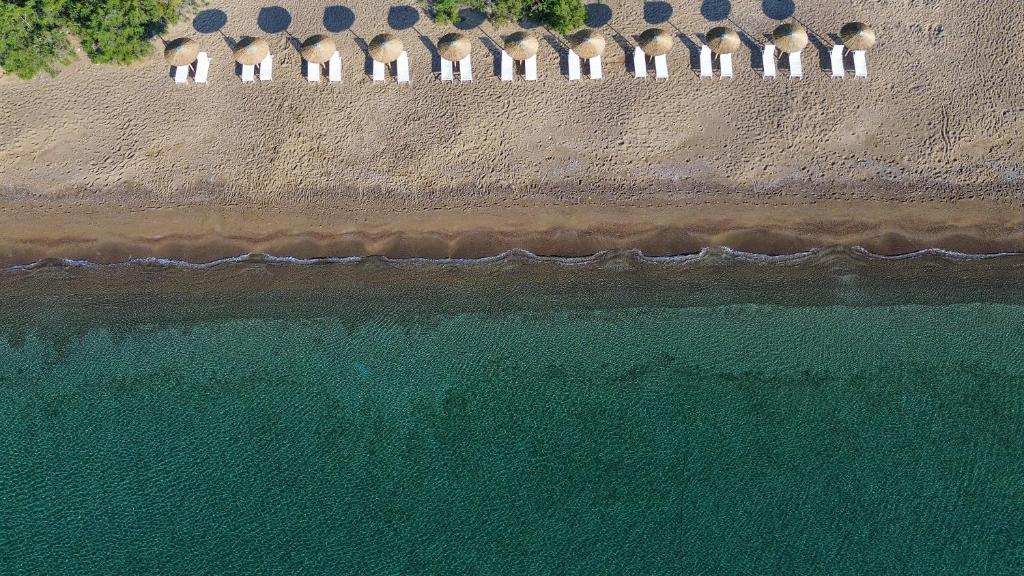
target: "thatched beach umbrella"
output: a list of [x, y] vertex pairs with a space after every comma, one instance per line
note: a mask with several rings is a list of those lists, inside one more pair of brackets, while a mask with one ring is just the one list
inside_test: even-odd
[[666, 54], [671, 50], [673, 43], [671, 35], [659, 28], [652, 28], [643, 32], [639, 37], [638, 41], [645, 54], [652, 57], [660, 56]]
[[858, 22], [852, 22], [844, 25], [839, 32], [847, 49], [852, 50], [866, 50], [872, 48], [876, 42], [876, 37], [874, 31], [864, 23]]
[[316, 64], [323, 64], [329, 60], [336, 50], [335, 42], [331, 38], [321, 34], [317, 34], [310, 37], [301, 45], [300, 52], [304, 60]]
[[373, 38], [369, 44], [368, 50], [372, 58], [377, 61], [387, 64], [394, 62], [400, 56], [404, 49], [402, 41], [395, 35], [388, 33], [383, 33]]
[[534, 36], [526, 32], [515, 32], [505, 38], [504, 45], [504, 50], [515, 60], [519, 61], [526, 60], [536, 55], [539, 49], [539, 40]]
[[450, 61], [459, 61], [470, 55], [471, 51], [471, 42], [468, 37], [460, 33], [455, 32], [444, 35], [440, 38], [437, 44], [438, 53], [443, 58]]
[[575, 53], [582, 59], [588, 59], [601, 56], [605, 50], [606, 44], [604, 36], [598, 32], [590, 29], [584, 29], [569, 37], [570, 45]]
[[164, 52], [165, 60], [172, 66], [184, 66], [191, 65], [197, 58], [199, 47], [198, 43], [190, 38], [183, 37], [171, 41], [167, 45]]
[[785, 23], [775, 28], [772, 35], [776, 45], [782, 53], [797, 53], [802, 51], [808, 45], [809, 39], [806, 29], [798, 23]]
[[727, 27], [716, 27], [709, 30], [706, 37], [708, 45], [712, 51], [718, 54], [731, 54], [737, 51], [741, 45], [741, 39], [736, 31]]
[[250, 66], [260, 64], [266, 57], [269, 53], [269, 46], [266, 40], [261, 38], [249, 37], [243, 37], [239, 41], [233, 51], [233, 55], [236, 61], [241, 64]]

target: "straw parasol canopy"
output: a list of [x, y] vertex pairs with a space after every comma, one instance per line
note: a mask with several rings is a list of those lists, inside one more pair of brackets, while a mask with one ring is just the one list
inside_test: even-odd
[[471, 43], [468, 37], [460, 33], [455, 32], [444, 35], [440, 38], [437, 44], [438, 51], [441, 57], [450, 61], [459, 61], [471, 54]]
[[876, 36], [873, 30], [865, 24], [860, 22], [852, 22], [844, 25], [839, 32], [847, 49], [852, 50], [866, 50], [872, 48], [876, 42]]
[[667, 54], [672, 49], [673, 41], [671, 35], [659, 28], [652, 28], [643, 32], [639, 37], [638, 41], [642, 49], [649, 56], [654, 57]]
[[802, 51], [808, 45], [809, 39], [806, 29], [801, 25], [797, 23], [785, 23], [775, 28], [772, 35], [777, 47], [784, 53], [797, 53]]
[[260, 64], [266, 57], [269, 53], [269, 45], [265, 39], [246, 36], [240, 39], [233, 51], [233, 55], [236, 61], [243, 65], [253, 65]]
[[335, 42], [331, 38], [321, 34], [317, 34], [310, 37], [301, 44], [300, 52], [304, 60], [316, 64], [322, 64], [329, 60], [336, 50]]
[[572, 49], [580, 58], [588, 59], [603, 55], [606, 46], [606, 42], [604, 36], [598, 32], [590, 29], [583, 29], [569, 38]]
[[741, 39], [736, 31], [727, 27], [713, 27], [706, 35], [708, 45], [716, 54], [731, 54], [739, 50], [741, 43]]
[[171, 41], [167, 45], [164, 52], [165, 60], [172, 66], [186, 66], [191, 64], [196, 60], [199, 49], [199, 44], [190, 38], [183, 37]]
[[397, 60], [404, 49], [402, 41], [395, 35], [388, 33], [383, 33], [373, 38], [369, 44], [368, 50], [372, 58], [377, 61], [382, 63], [389, 64]]
[[528, 59], [536, 55], [539, 49], [539, 40], [534, 36], [526, 32], [515, 32], [505, 38], [504, 45], [505, 51], [515, 60], [519, 61]]

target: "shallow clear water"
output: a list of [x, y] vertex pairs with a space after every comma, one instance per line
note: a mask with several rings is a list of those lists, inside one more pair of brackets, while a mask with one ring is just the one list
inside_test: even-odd
[[[1005, 294], [909, 297], [907, 282], [884, 304], [883, 291], [862, 290], [857, 305], [777, 297], [784, 284], [760, 285], [778, 266], [705, 287], [721, 289], [694, 306], [686, 269], [639, 287], [619, 281], [636, 270], [563, 270], [524, 291], [496, 292], [493, 283], [414, 279], [403, 290], [418, 302], [414, 310], [381, 305], [395, 285], [368, 281], [344, 292], [332, 271], [277, 269], [281, 275], [307, 275], [322, 288], [291, 289], [250, 268], [222, 292], [210, 293], [211, 271], [145, 270], [154, 285], [132, 280], [132, 290], [109, 289], [132, 271], [41, 270], [5, 278], [8, 308], [0, 350], [0, 560], [4, 573], [574, 573], [913, 573], [1016, 574], [1024, 566], [1024, 306]], [[849, 300], [851, 286], [885, 285], [895, 272], [872, 284], [860, 264], [830, 262], [826, 293]], [[1020, 278], [987, 279], [973, 270], [980, 283], [1013, 286]], [[256, 300], [230, 299], [240, 284], [248, 284]], [[178, 296], [158, 314], [154, 303], [169, 290]], [[963, 276], [967, 271], [947, 262], [946, 273]], [[781, 274], [802, 279], [799, 267]]]

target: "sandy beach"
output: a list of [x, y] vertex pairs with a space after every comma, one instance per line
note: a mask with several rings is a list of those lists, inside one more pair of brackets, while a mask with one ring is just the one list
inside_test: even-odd
[[[795, 16], [816, 36], [804, 54], [804, 80], [762, 80], [757, 46], [776, 25], [786, 2], [611, 2], [590, 11], [592, 22], [610, 38], [603, 81], [570, 82], [565, 78], [565, 38], [540, 28], [539, 82], [503, 84], [494, 74], [494, 45], [518, 27], [468, 21], [462, 26], [473, 39], [474, 83], [441, 84], [433, 41], [452, 28], [437, 26], [418, 8], [371, 0], [339, 6], [326, 2], [226, 0], [205, 7], [223, 12], [224, 24], [212, 32], [209, 17], [184, 19], [163, 37], [193, 36], [213, 58], [209, 86], [174, 86], [158, 39], [150, 59], [129, 67], [92, 65], [82, 56], [54, 78], [0, 79], [0, 262], [11, 264], [58, 256], [107, 262], [152, 255], [200, 261], [252, 251], [294, 255], [483, 256], [518, 247], [546, 255], [580, 255], [608, 249], [639, 248], [649, 254], [685, 253], [713, 244], [757, 252], [786, 253], [829, 244], [851, 244], [889, 255], [933, 246], [967, 252], [1024, 251], [1024, 51], [1013, 39], [1024, 35], [1024, 7], [1017, 1], [919, 0], [795, 3]], [[830, 79], [827, 50], [844, 21], [870, 22], [880, 41], [868, 55], [869, 80]], [[724, 22], [751, 37], [736, 58], [736, 79], [700, 81], [694, 72], [701, 33]], [[365, 42], [389, 29], [403, 40], [412, 63], [411, 85], [373, 85], [366, 74]], [[668, 81], [635, 80], [626, 66], [634, 36], [654, 24], [675, 34]], [[343, 58], [343, 83], [312, 85], [303, 78], [295, 42], [315, 33], [331, 33]], [[243, 86], [235, 75], [229, 44], [243, 35], [264, 35], [275, 54], [274, 81]]]

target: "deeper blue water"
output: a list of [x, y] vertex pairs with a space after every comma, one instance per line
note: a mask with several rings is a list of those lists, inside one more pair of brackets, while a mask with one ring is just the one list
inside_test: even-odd
[[[819, 275], [762, 263], [721, 285], [722, 270], [651, 272], [567, 269], [522, 290], [503, 280], [438, 282], [448, 271], [396, 287], [393, 276], [369, 274], [342, 290], [338, 272], [305, 267], [301, 287], [277, 281], [295, 269], [230, 271], [230, 286], [217, 291], [207, 279], [223, 271], [41, 269], [4, 273], [6, 312], [0, 345], [0, 572], [6, 574], [216, 574], [239, 573], [394, 574], [1021, 574], [1024, 566], [1024, 306], [1011, 291], [972, 291], [970, 286], [1016, 286], [1018, 267], [997, 282], [986, 270], [948, 262], [918, 272], [931, 291], [907, 297], [916, 286], [891, 263], [882, 273], [833, 259]], [[950, 296], [937, 272], [974, 278]], [[399, 293], [418, 302], [414, 307], [387, 306]], [[694, 285], [721, 288], [696, 296]], [[620, 281], [640, 274], [646, 285]], [[233, 298], [246, 285], [253, 297]], [[816, 297], [795, 297], [801, 286]]]

